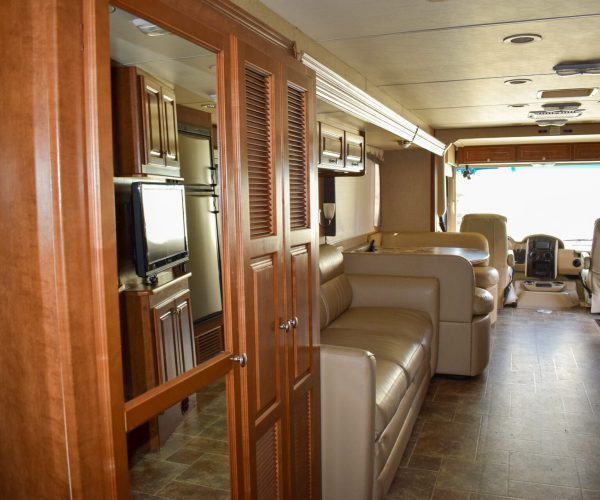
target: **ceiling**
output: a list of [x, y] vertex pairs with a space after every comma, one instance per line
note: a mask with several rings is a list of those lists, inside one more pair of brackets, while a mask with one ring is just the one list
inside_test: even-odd
[[120, 9], [114, 8], [109, 16], [110, 26], [110, 53], [112, 61], [128, 66], [137, 66], [162, 81], [174, 85], [178, 104], [213, 113], [216, 96], [216, 55], [200, 46], [173, 34], [158, 36], [147, 36], [131, 23], [136, 17]]
[[[597, 35], [600, 31], [600, 2], [596, 0], [564, 1], [560, 0], [477, 0], [379, 0], [368, 2], [356, 0], [302, 0], [261, 0], [264, 4], [365, 76], [373, 84], [436, 129], [520, 125], [530, 125], [534, 122], [527, 117], [529, 111], [540, 110], [542, 104], [566, 99], [538, 99], [537, 94], [540, 90], [571, 88], [600, 87], [600, 75], [556, 76], [552, 69], [558, 63], [600, 60], [600, 50]], [[581, 117], [572, 119], [569, 123], [600, 122], [600, 94], [585, 98], [569, 99], [581, 103], [585, 111]], [[515, 34], [540, 34], [543, 40], [524, 45], [502, 43], [504, 38]], [[505, 80], [525, 77], [532, 82], [521, 85], [506, 85]], [[525, 104], [525, 107], [511, 108], [515, 104]]]

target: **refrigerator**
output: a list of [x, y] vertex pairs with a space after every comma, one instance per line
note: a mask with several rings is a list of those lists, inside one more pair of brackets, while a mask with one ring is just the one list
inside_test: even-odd
[[194, 323], [210, 319], [222, 314], [221, 272], [219, 242], [218, 221], [219, 214], [218, 177], [217, 167], [213, 162], [213, 155], [210, 131], [196, 128], [180, 124], [178, 134], [181, 175], [184, 180], [188, 237], [189, 257], [188, 269], [192, 274], [189, 282], [190, 288]]

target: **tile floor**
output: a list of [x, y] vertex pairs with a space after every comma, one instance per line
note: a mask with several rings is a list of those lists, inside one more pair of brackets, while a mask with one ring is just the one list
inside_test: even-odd
[[492, 332], [492, 352], [489, 366], [481, 377], [466, 379], [435, 376], [401, 464], [387, 497], [388, 500], [412, 499], [419, 500], [497, 500], [509, 498], [545, 500], [600, 499], [600, 329], [587, 310], [555, 311], [549, 314], [523, 309], [503, 309]]
[[[503, 309], [492, 332], [492, 350], [490, 364], [482, 376], [470, 379], [435, 376], [396, 477], [386, 500], [498, 500], [510, 498], [545, 500], [600, 499], [600, 328], [585, 309], [547, 314], [525, 309]], [[228, 451], [225, 402], [223, 386], [215, 385], [202, 395], [160, 452], [145, 455], [130, 471], [134, 500], [179, 499], [229, 499]]]
[[224, 381], [219, 381], [190, 398], [190, 408], [183, 420], [158, 452], [150, 452], [133, 460], [134, 464], [130, 470], [130, 480], [133, 500], [182, 499], [225, 500], [230, 498], [229, 459], [229, 450], [227, 430], [225, 390]]

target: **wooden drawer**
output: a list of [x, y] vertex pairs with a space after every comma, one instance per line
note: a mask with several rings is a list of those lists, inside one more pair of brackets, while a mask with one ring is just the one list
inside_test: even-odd
[[531, 144], [529, 145], [522, 145], [517, 147], [517, 161], [522, 162], [534, 162], [557, 161], [569, 161], [571, 158], [571, 144]]

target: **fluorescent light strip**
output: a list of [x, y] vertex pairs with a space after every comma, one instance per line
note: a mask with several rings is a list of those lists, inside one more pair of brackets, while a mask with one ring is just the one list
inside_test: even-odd
[[443, 155], [446, 145], [401, 116], [340, 76], [307, 54], [303, 54], [302, 62], [316, 73], [316, 90], [317, 96], [326, 102], [356, 117], [390, 132], [423, 148], [439, 156]]

